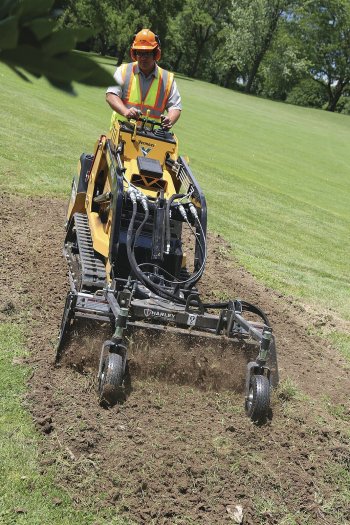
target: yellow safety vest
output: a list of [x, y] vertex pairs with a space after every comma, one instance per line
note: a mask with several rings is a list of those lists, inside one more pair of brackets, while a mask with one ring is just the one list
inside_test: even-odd
[[[149, 118], [160, 122], [169, 98], [170, 93], [174, 78], [174, 74], [163, 69], [158, 66], [158, 76], [153, 78], [149, 88], [144, 99], [142, 100], [141, 80], [140, 75], [135, 73], [137, 62], [122, 65], [122, 76], [123, 80], [122, 97], [123, 104], [128, 108], [134, 107], [139, 109], [144, 114], [150, 109]], [[113, 112], [111, 122], [111, 128], [116, 119], [122, 120], [125, 119], [115, 112]]]

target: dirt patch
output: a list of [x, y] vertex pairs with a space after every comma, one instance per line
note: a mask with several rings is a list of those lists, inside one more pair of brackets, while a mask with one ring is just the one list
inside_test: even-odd
[[[245, 372], [247, 363], [255, 358], [258, 352], [258, 346], [253, 343], [223, 340], [217, 341], [210, 338], [180, 335], [169, 332], [161, 333], [136, 329], [128, 334], [128, 368], [130, 375], [130, 380], [153, 378], [181, 385], [190, 385], [203, 390], [213, 390], [217, 392], [225, 390], [232, 390], [243, 393], [245, 384]], [[69, 333], [58, 366], [71, 368], [83, 374], [97, 373], [99, 360], [103, 342], [112, 336], [113, 330], [109, 324], [79, 319], [74, 324]]]
[[99, 323], [96, 321], [89, 321], [82, 319], [77, 319], [68, 333], [67, 340], [62, 349], [62, 354], [58, 365], [64, 367], [70, 367], [83, 374], [95, 373], [98, 369], [100, 356], [103, 342], [110, 338], [113, 333], [111, 326], [107, 323]]
[[[254, 426], [244, 415], [241, 393], [221, 389], [223, 384], [239, 390], [244, 359], [229, 359], [224, 348], [207, 353], [207, 362], [189, 352], [182, 366], [172, 350], [155, 355], [135, 349], [131, 359], [132, 391], [125, 403], [107, 411], [98, 405], [95, 384], [97, 358], [94, 347], [79, 354], [80, 341], [86, 347], [93, 339], [87, 332], [85, 341], [76, 340], [70, 351], [69, 366], [53, 367], [54, 349], [67, 289], [65, 261], [61, 256], [65, 203], [54, 199], [24, 199], [7, 195], [1, 197], [2, 245], [2, 272], [0, 276], [2, 303], [0, 314], [2, 321], [27, 322], [30, 359], [33, 370], [28, 401], [39, 430], [43, 433], [42, 470], [48, 470], [52, 461], [59, 465], [57, 483], [67, 488], [77, 506], [112, 507], [138, 524], [220, 524], [233, 522], [227, 510], [237, 505], [243, 506], [244, 525], [273, 524], [337, 524], [350, 522], [349, 499], [346, 495], [349, 466], [348, 426], [350, 418], [349, 403], [344, 393], [350, 389], [349, 368], [334, 350], [321, 341], [308, 335], [308, 328], [315, 320], [300, 305], [256, 283], [252, 276], [226, 256], [228, 247], [222, 238], [211, 235], [208, 268], [201, 287], [208, 299], [216, 299], [223, 292], [233, 298], [239, 297], [262, 307], [269, 316], [276, 336], [281, 380], [291, 378], [297, 392], [287, 391], [273, 397], [273, 419], [263, 427]], [[224, 364], [227, 382], [215, 376], [216, 359], [227, 359]], [[159, 370], [162, 356], [167, 366]]]
[[143, 333], [133, 333], [129, 353], [130, 359], [129, 365], [131, 376], [138, 379], [152, 378], [182, 385], [191, 385], [203, 390], [213, 390], [217, 392], [225, 390], [232, 390], [243, 393], [244, 387], [246, 365], [252, 356], [256, 357], [256, 345], [252, 345], [222, 341], [214, 343], [211, 339], [176, 335], [171, 333], [150, 335]]

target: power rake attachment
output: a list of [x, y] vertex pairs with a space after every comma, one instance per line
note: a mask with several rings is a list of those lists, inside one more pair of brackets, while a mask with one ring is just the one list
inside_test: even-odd
[[[128, 336], [140, 329], [148, 333], [156, 331], [164, 334], [173, 333], [198, 338], [208, 337], [213, 341], [225, 340], [232, 343], [232, 352], [237, 342], [255, 341], [257, 358], [247, 364], [245, 408], [248, 416], [254, 421], [260, 422], [266, 419], [269, 411], [271, 387], [278, 383], [278, 374], [274, 337], [267, 317], [258, 307], [241, 300], [213, 303], [203, 302], [196, 286], [204, 271], [207, 255], [206, 221], [207, 211], [205, 198], [184, 157], [178, 156], [178, 142], [176, 136], [154, 121], [142, 116], [136, 121], [116, 121], [110, 133], [99, 137], [93, 155], [82, 154], [78, 173], [72, 184], [72, 193], [68, 209], [64, 253], [68, 263], [70, 287], [66, 300], [57, 348], [56, 363], [60, 360], [65, 350], [69, 336], [78, 319], [85, 319], [111, 326], [111, 337], [103, 343], [99, 361], [98, 388], [101, 403], [112, 404], [123, 397], [126, 377]], [[190, 263], [185, 252], [192, 247], [194, 256]]]

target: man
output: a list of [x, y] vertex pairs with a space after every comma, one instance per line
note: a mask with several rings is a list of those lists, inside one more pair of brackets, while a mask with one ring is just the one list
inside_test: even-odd
[[[150, 118], [162, 123], [164, 129], [170, 129], [180, 117], [182, 107], [181, 98], [173, 74], [159, 67], [157, 63], [161, 56], [160, 40], [150, 29], [144, 29], [135, 35], [130, 51], [131, 57], [134, 62], [118, 67], [114, 75], [117, 86], [107, 88], [106, 100], [113, 110], [112, 122], [118, 117], [116, 113], [128, 119], [137, 117], [140, 111], [144, 114], [150, 109]], [[166, 109], [168, 115], [162, 116]]]

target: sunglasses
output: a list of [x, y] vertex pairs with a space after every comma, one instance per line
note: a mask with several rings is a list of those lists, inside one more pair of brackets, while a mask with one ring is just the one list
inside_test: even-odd
[[146, 52], [136, 51], [135, 54], [136, 56], [141, 57], [148, 57], [153, 56], [153, 52]]

